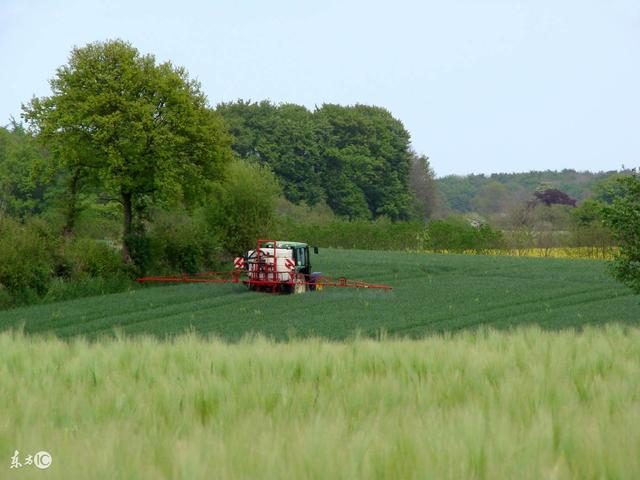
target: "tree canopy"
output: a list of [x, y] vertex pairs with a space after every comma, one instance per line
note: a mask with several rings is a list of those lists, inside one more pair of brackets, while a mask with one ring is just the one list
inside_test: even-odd
[[318, 118], [323, 152], [323, 162], [325, 170], [325, 189], [328, 203], [336, 213], [352, 218], [363, 217], [367, 209], [374, 218], [383, 215], [393, 219], [406, 219], [410, 217], [411, 197], [409, 189], [409, 173], [411, 160], [410, 137], [403, 124], [383, 108], [361, 105], [349, 107], [330, 104], [325, 104], [314, 113]]
[[136, 212], [141, 213], [151, 201], [196, 201], [206, 188], [207, 181], [220, 177], [224, 163], [231, 158], [230, 139], [219, 115], [207, 108], [207, 101], [197, 82], [190, 80], [185, 69], [167, 63], [157, 63], [153, 55], [142, 55], [127, 42], [115, 40], [95, 43], [73, 50], [67, 64], [60, 67], [51, 81], [52, 96], [34, 99], [24, 107], [24, 117], [51, 149], [58, 166], [81, 178], [89, 178], [97, 182], [105, 193], [120, 200], [123, 211], [123, 248], [125, 259], [129, 256], [126, 239], [131, 235]]
[[219, 104], [217, 110], [224, 118], [234, 139], [233, 149], [240, 158], [268, 166], [280, 179], [285, 197], [293, 203], [303, 202], [314, 206], [323, 196], [321, 158], [317, 135], [317, 128], [312, 115], [305, 107], [292, 104], [284, 104], [277, 106], [267, 101], [256, 103], [241, 101]]
[[[533, 171], [522, 173], [497, 173], [489, 175], [480, 174], [463, 176], [451, 175], [440, 178], [436, 181], [443, 209], [463, 213], [477, 211], [483, 214], [491, 214], [494, 205], [486, 205], [485, 201], [490, 190], [498, 191], [497, 183], [502, 185], [506, 188], [500, 194], [501, 199], [499, 203], [509, 204], [525, 201], [542, 185], [546, 188], [554, 188], [560, 190], [580, 202], [585, 200], [593, 194], [598, 194], [599, 184], [605, 180], [626, 173], [608, 172], [582, 172], [566, 169], [561, 171]], [[486, 211], [480, 210], [484, 207], [489, 207]]]
[[410, 173], [410, 188], [415, 198], [415, 217], [426, 221], [432, 217], [437, 207], [437, 190], [435, 178], [435, 173], [429, 162], [427, 155], [419, 155], [412, 151], [412, 157]]
[[535, 201], [542, 203], [548, 206], [553, 205], [567, 205], [575, 207], [577, 202], [576, 199], [572, 198], [564, 192], [558, 189], [554, 188], [545, 188], [534, 192]]
[[385, 109], [365, 105], [345, 106], [326, 104], [312, 112], [301, 106], [290, 104], [274, 105], [267, 101], [256, 103], [240, 101], [218, 105], [217, 110], [226, 120], [234, 137], [233, 150], [242, 158], [268, 165], [282, 182], [285, 198], [294, 203], [305, 202], [311, 206], [324, 199], [336, 214], [349, 218], [368, 218], [386, 216], [392, 219], [408, 219], [412, 213], [412, 196], [409, 186], [409, 173], [412, 155], [409, 143], [410, 137], [404, 126]]
[[275, 208], [277, 200], [282, 192], [281, 188], [273, 172], [266, 166], [243, 160], [234, 160], [229, 164], [224, 181], [216, 184], [211, 197], [212, 201], [204, 207], [205, 217], [212, 230], [217, 230], [223, 244], [228, 251], [238, 255], [254, 247], [258, 238], [267, 238], [274, 224]]
[[0, 213], [5, 213], [13, 217], [23, 219], [28, 216], [39, 214], [44, 210], [46, 203], [45, 195], [47, 183], [47, 176], [41, 167], [48, 154], [24, 128], [18, 123], [13, 121], [10, 129], [0, 127]]
[[619, 243], [620, 252], [613, 265], [613, 272], [616, 277], [633, 289], [636, 293], [640, 293], [640, 175], [637, 171], [632, 175], [616, 179], [618, 195], [612, 199], [611, 203], [605, 206], [603, 210], [604, 221], [610, 227]]

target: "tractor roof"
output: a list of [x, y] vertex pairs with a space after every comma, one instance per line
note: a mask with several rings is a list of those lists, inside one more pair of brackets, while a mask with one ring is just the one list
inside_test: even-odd
[[[309, 245], [308, 244], [300, 242], [288, 241], [276, 241], [276, 244], [277, 248], [297, 248], [306, 247]], [[272, 242], [267, 242], [269, 243], [264, 243], [263, 246], [268, 248], [272, 246]]]

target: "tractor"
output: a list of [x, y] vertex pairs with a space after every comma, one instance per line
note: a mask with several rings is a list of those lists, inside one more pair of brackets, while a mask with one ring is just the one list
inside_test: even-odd
[[[327, 287], [345, 287], [371, 289], [391, 290], [391, 286], [370, 284], [365, 282], [348, 280], [344, 277], [333, 279], [318, 272], [312, 272], [310, 257], [310, 246], [305, 243], [289, 241], [263, 240], [258, 240], [257, 247], [249, 251], [243, 256], [234, 258], [233, 270], [222, 272], [204, 272], [194, 275], [183, 274], [179, 276], [150, 276], [138, 278], [138, 282], [153, 282], [172, 283], [176, 282], [193, 283], [243, 283], [252, 291], [257, 291], [273, 293], [303, 293], [307, 291], [320, 291]], [[314, 253], [318, 254], [318, 247], [313, 247]]]
[[[266, 240], [259, 240], [256, 249], [248, 251], [244, 257], [237, 257], [234, 261], [235, 268], [245, 268], [248, 277], [243, 282], [248, 285], [250, 290], [284, 293], [303, 293], [308, 290], [315, 290], [318, 286], [322, 289], [322, 283], [317, 281], [323, 276], [320, 272], [311, 272], [310, 249], [308, 244], [299, 242]], [[314, 247], [314, 253], [318, 255], [318, 248]]]

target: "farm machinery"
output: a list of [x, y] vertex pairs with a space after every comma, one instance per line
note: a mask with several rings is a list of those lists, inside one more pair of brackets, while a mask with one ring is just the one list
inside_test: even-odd
[[[152, 276], [137, 278], [137, 282], [162, 282], [171, 283], [175, 282], [192, 283], [241, 283], [247, 286], [249, 290], [273, 293], [302, 293], [308, 291], [320, 291], [327, 287], [337, 287], [391, 290], [391, 286], [349, 280], [344, 277], [334, 278], [326, 276], [321, 273], [312, 271], [310, 259], [310, 248], [308, 244], [299, 242], [267, 240], [258, 240], [257, 247], [247, 252], [244, 256], [236, 257], [233, 262], [233, 269], [225, 272], [203, 272], [195, 275], [165, 276]], [[314, 247], [314, 253], [318, 254], [318, 248]]]

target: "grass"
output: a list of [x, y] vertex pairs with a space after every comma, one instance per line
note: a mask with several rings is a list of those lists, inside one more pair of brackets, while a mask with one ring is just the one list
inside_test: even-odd
[[[77, 339], [68, 341], [6, 332], [0, 335], [0, 385], [0, 445], [2, 478], [187, 479], [210, 478], [367, 478], [509, 479], [574, 478], [640, 478], [640, 328], [613, 326], [575, 331], [552, 332], [533, 327], [506, 332], [482, 330], [409, 341], [353, 339], [339, 344], [317, 339], [276, 342], [257, 337], [232, 344], [195, 335], [179, 336], [166, 343], [150, 336], [103, 339], [100, 343]], [[45, 473], [32, 467], [9, 471], [9, 460], [15, 449], [23, 455], [44, 449], [52, 453], [53, 465]]]
[[447, 332], [485, 326], [501, 329], [522, 325], [535, 324], [547, 329], [581, 328], [587, 325], [601, 325], [612, 322], [637, 325], [640, 318], [640, 298], [608, 276], [605, 262], [593, 260], [526, 258], [341, 250], [326, 250], [312, 257], [314, 269], [335, 277], [340, 276], [393, 285], [392, 293], [338, 288], [295, 296], [277, 296], [248, 292], [242, 285], [192, 284], [145, 288], [127, 292], [14, 309], [0, 312], [0, 330], [21, 329], [27, 334], [52, 332], [63, 339], [80, 335], [92, 338], [119, 330], [126, 334], [154, 334], [161, 338], [192, 330], [207, 335], [212, 334], [235, 342], [248, 334], [258, 333], [278, 340], [300, 337], [315, 336], [335, 340], [348, 338], [358, 331], [364, 336], [374, 337], [385, 331], [390, 336], [418, 338], [430, 333]]

